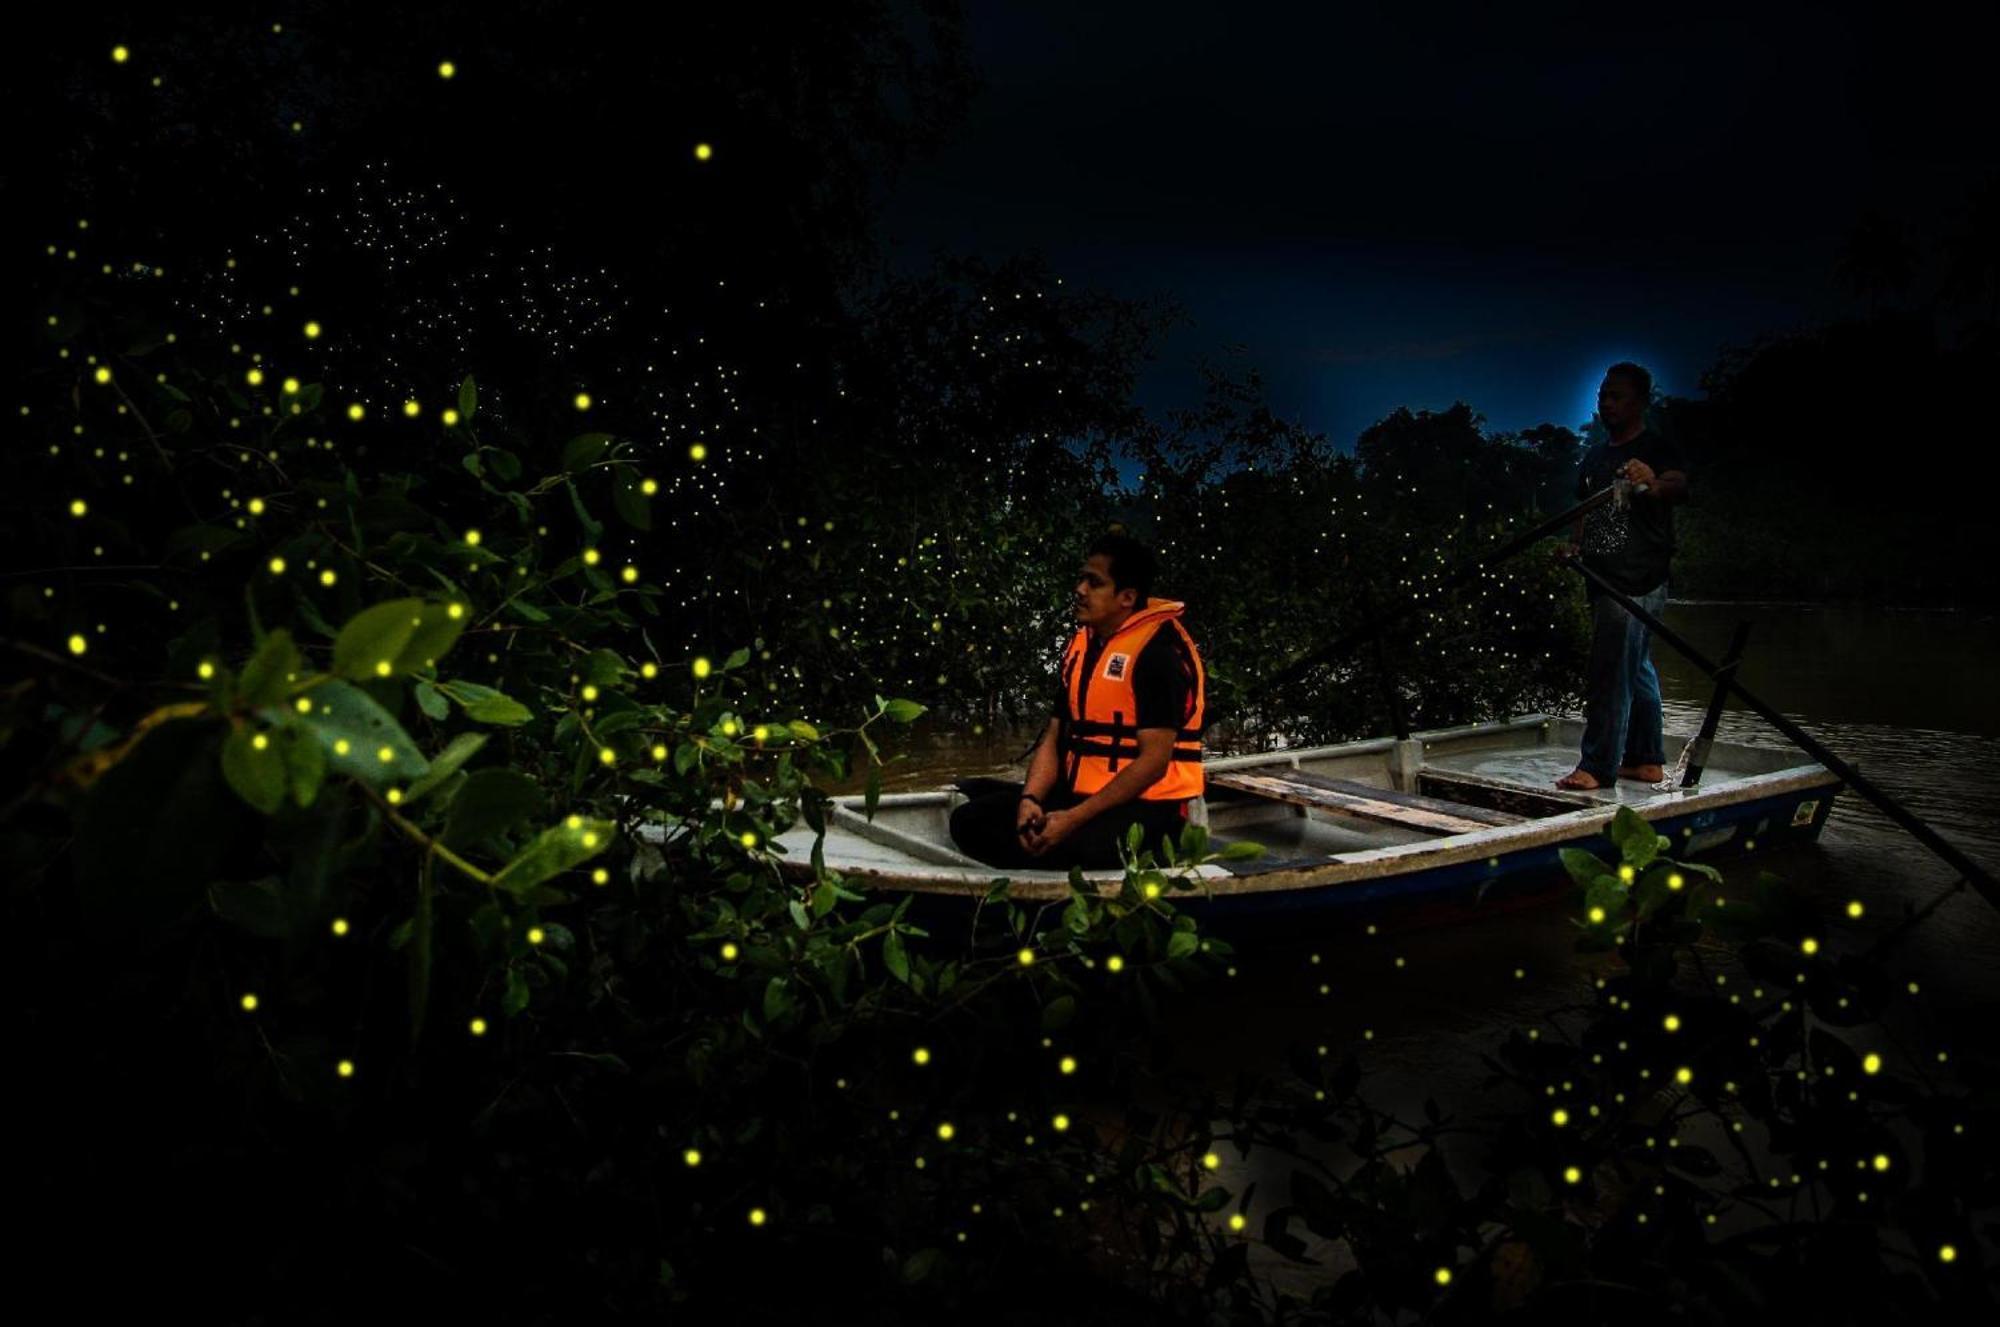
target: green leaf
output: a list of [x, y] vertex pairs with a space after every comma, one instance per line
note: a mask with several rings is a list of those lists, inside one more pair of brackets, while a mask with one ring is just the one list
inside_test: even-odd
[[292, 721], [285, 724], [277, 733], [286, 772], [287, 787], [299, 807], [309, 807], [316, 799], [325, 776], [327, 761], [325, 750], [311, 727], [303, 722]]
[[469, 718], [482, 723], [512, 726], [524, 723], [533, 718], [533, 712], [521, 703], [492, 688], [460, 680], [437, 682], [437, 689], [457, 703]]
[[871, 764], [864, 794], [864, 804], [865, 818], [871, 823], [878, 807], [882, 791], [881, 766]]
[[393, 665], [398, 672], [410, 672], [425, 668], [434, 668], [456, 642], [470, 619], [463, 603], [425, 603], [419, 616], [420, 621]]
[[900, 1274], [903, 1284], [914, 1285], [929, 1279], [935, 1272], [943, 1257], [941, 1250], [933, 1246], [928, 1246], [917, 1251], [903, 1261]]
[[1608, 920], [1616, 920], [1623, 911], [1628, 897], [1626, 888], [1615, 875], [1600, 873], [1586, 889], [1585, 905], [1586, 911], [1602, 908]]
[[535, 780], [512, 769], [490, 768], [470, 772], [450, 804], [443, 840], [452, 849], [467, 848], [543, 814], [546, 806], [545, 796]]
[[502, 1000], [502, 1012], [509, 1017], [516, 1016], [527, 1007], [530, 997], [529, 987], [519, 969], [509, 968], [507, 975], [506, 987]]
[[901, 698], [888, 700], [884, 708], [885, 715], [893, 721], [901, 723], [910, 723], [927, 711], [926, 707], [917, 702]]
[[820, 738], [820, 731], [812, 724], [803, 720], [792, 720], [787, 725], [788, 731], [795, 737], [801, 740], [817, 742]]
[[[415, 744], [394, 717], [366, 693], [345, 681], [329, 680], [311, 690], [312, 710], [300, 720], [320, 739], [330, 769], [374, 786], [413, 780], [422, 775], [428, 766]], [[387, 761], [381, 757], [384, 750], [390, 752]]]
[[428, 717], [435, 721], [441, 721], [449, 715], [449, 705], [437, 688], [427, 681], [420, 680], [415, 683], [413, 690], [415, 699], [420, 710]]
[[285, 761], [269, 733], [255, 732], [248, 726], [240, 726], [233, 729], [224, 742], [221, 754], [222, 771], [229, 785], [245, 802], [266, 815], [276, 812], [283, 799], [286, 785]]
[[1576, 884], [1587, 889], [1606, 869], [1605, 863], [1593, 854], [1581, 849], [1564, 847], [1559, 850], [1559, 856], [1566, 871]]
[[749, 647], [740, 647], [730, 653], [722, 666], [723, 671], [733, 671], [746, 665], [750, 661], [751, 653]]
[[627, 524], [638, 530], [650, 531], [652, 527], [651, 502], [644, 492], [640, 478], [630, 467], [621, 467], [613, 488], [613, 507]]
[[217, 915], [248, 932], [265, 939], [285, 939], [292, 933], [292, 918], [275, 876], [248, 882], [215, 882], [209, 891], [211, 903]]
[[469, 375], [462, 380], [457, 392], [457, 406], [461, 424], [469, 423], [475, 417], [478, 400], [476, 385], [473, 377]]
[[1167, 949], [1167, 958], [1174, 959], [1189, 957], [1199, 950], [1199, 938], [1193, 931], [1175, 930], [1169, 938]]
[[1658, 854], [1658, 836], [1649, 824], [1628, 806], [1620, 805], [1606, 833], [1621, 854], [1623, 861], [1637, 870], [1643, 870]]
[[1075, 995], [1063, 994], [1050, 1001], [1043, 1009], [1041, 1019], [1042, 1030], [1047, 1033], [1053, 1033], [1066, 1027], [1073, 1021], [1077, 1007]]
[[359, 680], [392, 675], [396, 662], [410, 642], [423, 618], [424, 602], [414, 597], [380, 603], [363, 610], [343, 626], [334, 644], [332, 671], [342, 677]]
[[586, 659], [581, 672], [585, 682], [601, 687], [617, 686], [632, 670], [626, 660], [616, 651], [606, 648], [599, 648], [592, 651]]
[[466, 733], [456, 736], [430, 764], [429, 769], [406, 790], [401, 804], [406, 807], [422, 800], [459, 769], [486, 744], [489, 735], [482, 733]]
[[1263, 845], [1247, 840], [1238, 840], [1227, 845], [1220, 855], [1222, 861], [1238, 861], [1254, 859], [1263, 855], [1265, 851]]
[[258, 650], [246, 664], [238, 680], [238, 696], [250, 708], [277, 704], [284, 699], [292, 679], [302, 667], [301, 655], [288, 631], [277, 629], [267, 634]]
[[910, 965], [905, 945], [899, 932], [892, 930], [885, 935], [883, 946], [883, 961], [890, 973], [907, 986], [910, 982]]
[[575, 436], [566, 444], [562, 456], [562, 467], [565, 472], [573, 474], [584, 470], [602, 458], [613, 440], [613, 435], [602, 432], [591, 432]]
[[571, 817], [571, 821], [543, 831], [495, 877], [494, 885], [517, 895], [524, 894], [535, 886], [596, 856], [610, 846], [614, 839], [615, 822]]

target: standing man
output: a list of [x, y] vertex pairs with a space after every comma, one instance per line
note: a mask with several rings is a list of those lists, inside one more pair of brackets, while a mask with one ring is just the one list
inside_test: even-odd
[[[1665, 609], [1670, 561], [1674, 546], [1672, 509], [1686, 497], [1688, 482], [1682, 449], [1646, 425], [1652, 383], [1650, 372], [1638, 365], [1623, 361], [1609, 368], [1598, 393], [1598, 414], [1607, 437], [1586, 452], [1579, 467], [1579, 498], [1621, 481], [1625, 485], [1613, 502], [1595, 507], [1580, 520], [1574, 542], [1562, 555], [1577, 557], [1655, 617]], [[1562, 789], [1593, 789], [1611, 786], [1617, 777], [1652, 782], [1663, 779], [1664, 745], [1659, 679], [1650, 656], [1650, 630], [1593, 584], [1590, 588], [1592, 631], [1585, 687], [1585, 727], [1578, 766], [1555, 783]]]
[[952, 813], [951, 833], [963, 852], [992, 866], [1016, 869], [1114, 868], [1131, 825], [1140, 825], [1147, 845], [1180, 832], [1189, 800], [1204, 790], [1200, 735], [1205, 722], [1205, 673], [1198, 651], [1180, 619], [1185, 605], [1149, 597], [1157, 566], [1151, 552], [1124, 534], [1106, 534], [1090, 545], [1074, 591], [1077, 631], [1064, 652], [1054, 712], [1031, 757], [1026, 782], [965, 802]]

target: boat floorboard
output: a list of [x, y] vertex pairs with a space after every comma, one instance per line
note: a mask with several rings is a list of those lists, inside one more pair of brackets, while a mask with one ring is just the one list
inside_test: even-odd
[[[1396, 794], [1367, 785], [1286, 769], [1265, 771], [1241, 770], [1208, 775], [1209, 783], [1300, 806], [1333, 811], [1363, 819], [1398, 825], [1447, 836], [1493, 828], [1492, 812], [1480, 812], [1479, 820], [1444, 809], [1450, 805], [1432, 799]], [[1518, 823], [1517, 817], [1502, 823]]]

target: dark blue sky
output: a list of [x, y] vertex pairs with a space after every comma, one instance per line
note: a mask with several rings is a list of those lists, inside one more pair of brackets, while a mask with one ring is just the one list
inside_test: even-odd
[[1396, 405], [1437, 408], [1465, 399], [1500, 429], [1585, 419], [1601, 367], [1628, 355], [1651, 365], [1665, 390], [1690, 395], [1720, 347], [1855, 309], [1831, 276], [1844, 236], [1869, 207], [1907, 219], [1920, 242], [1942, 230], [1995, 160], [1981, 63], [1995, 45], [1993, 11], [1920, 22], [1905, 8], [1785, 4], [1709, 16], [1683, 4], [1607, 16], [1598, 5], [1510, 6], [1322, 4], [973, 5], [971, 43], [988, 85], [952, 146], [911, 170], [891, 200], [884, 232], [907, 262], [938, 248], [1044, 252], [1066, 279], [1179, 302], [1194, 320], [1167, 343], [1141, 394], [1150, 406], [1187, 401], [1202, 356], [1253, 366], [1268, 378], [1273, 407], [1344, 444]]

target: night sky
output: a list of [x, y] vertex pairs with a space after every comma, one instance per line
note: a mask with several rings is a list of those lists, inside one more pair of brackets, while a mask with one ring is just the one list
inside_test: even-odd
[[1833, 274], [1847, 236], [1870, 210], [1904, 223], [1920, 249], [1958, 224], [1972, 190], [1997, 167], [1986, 64], [2000, 34], [1991, 5], [1914, 21], [1906, 7], [1762, 4], [1706, 14], [1688, 6], [1484, 6], [1423, 4], [1253, 5], [989, 3], [972, 6], [970, 40], [986, 86], [950, 147], [911, 168], [891, 200], [883, 230], [900, 262], [917, 265], [935, 248], [1044, 252], [1067, 279], [1179, 303], [1192, 320], [1174, 333], [1141, 389], [1149, 407], [1191, 402], [1203, 357], [1263, 373], [1274, 408], [1344, 445], [1396, 406], [1439, 409], [1463, 399], [1500, 429], [1586, 420], [1603, 365], [1629, 355], [1651, 366], [1663, 391], [1691, 396], [1720, 348], [1861, 309]]

